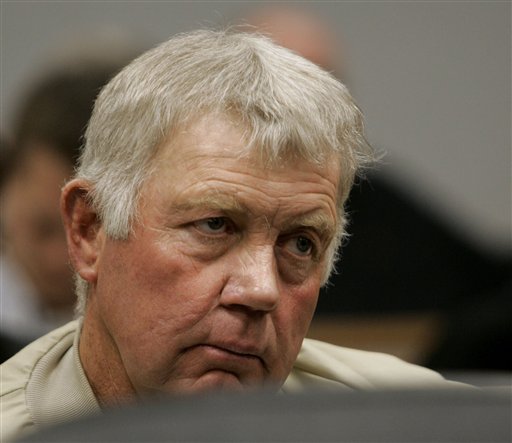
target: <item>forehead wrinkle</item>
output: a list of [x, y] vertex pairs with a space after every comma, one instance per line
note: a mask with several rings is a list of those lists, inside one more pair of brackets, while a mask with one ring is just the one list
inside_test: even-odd
[[267, 231], [271, 231], [272, 225], [272, 224], [269, 219], [268, 216], [264, 215], [263, 217], [264, 221]]

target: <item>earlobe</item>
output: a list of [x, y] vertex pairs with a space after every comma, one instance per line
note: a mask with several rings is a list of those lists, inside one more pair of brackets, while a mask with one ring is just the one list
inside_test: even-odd
[[82, 180], [75, 179], [67, 183], [62, 190], [61, 199], [61, 211], [67, 238], [68, 248], [71, 263], [75, 271], [85, 280], [90, 283], [94, 283], [97, 278], [97, 267], [98, 261], [104, 240], [104, 233], [98, 215], [92, 206], [89, 198], [90, 184]]

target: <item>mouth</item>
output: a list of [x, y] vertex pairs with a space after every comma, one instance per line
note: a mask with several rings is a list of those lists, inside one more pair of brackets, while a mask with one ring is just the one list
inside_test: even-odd
[[258, 353], [254, 351], [236, 346], [230, 345], [205, 343], [194, 346], [195, 350], [200, 352], [205, 363], [213, 368], [224, 369], [230, 372], [240, 373], [253, 372], [267, 371], [267, 366], [262, 356]]
[[267, 382], [271, 374], [263, 353], [254, 345], [241, 343], [203, 341], [183, 348], [175, 364], [171, 377], [165, 380], [165, 384], [173, 383], [172, 376], [181, 381], [184, 391], [198, 391], [214, 389], [225, 389], [244, 390], [263, 387]]
[[204, 348], [207, 352], [210, 350], [213, 352], [224, 353], [232, 356], [236, 358], [251, 359], [257, 360], [263, 363], [262, 358], [258, 354], [244, 351], [244, 350], [238, 348], [218, 345], [210, 344], [203, 344], [198, 347]]

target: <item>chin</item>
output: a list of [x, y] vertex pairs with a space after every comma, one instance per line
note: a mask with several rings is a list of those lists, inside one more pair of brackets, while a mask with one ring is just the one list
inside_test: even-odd
[[214, 371], [209, 371], [197, 379], [190, 387], [186, 387], [183, 389], [183, 393], [193, 393], [216, 392], [220, 391], [223, 392], [242, 392], [256, 389], [255, 386], [244, 385], [237, 375], [229, 372], [218, 370], [212, 370]]

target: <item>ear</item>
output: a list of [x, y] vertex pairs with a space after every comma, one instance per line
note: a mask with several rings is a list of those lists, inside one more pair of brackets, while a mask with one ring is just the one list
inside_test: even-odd
[[100, 255], [105, 240], [105, 236], [98, 216], [92, 207], [89, 197], [91, 187], [89, 183], [82, 180], [76, 179], [67, 183], [62, 190], [61, 197], [61, 213], [66, 233], [69, 254], [72, 266], [77, 273], [85, 280], [90, 283], [96, 283], [98, 271], [97, 268]]

